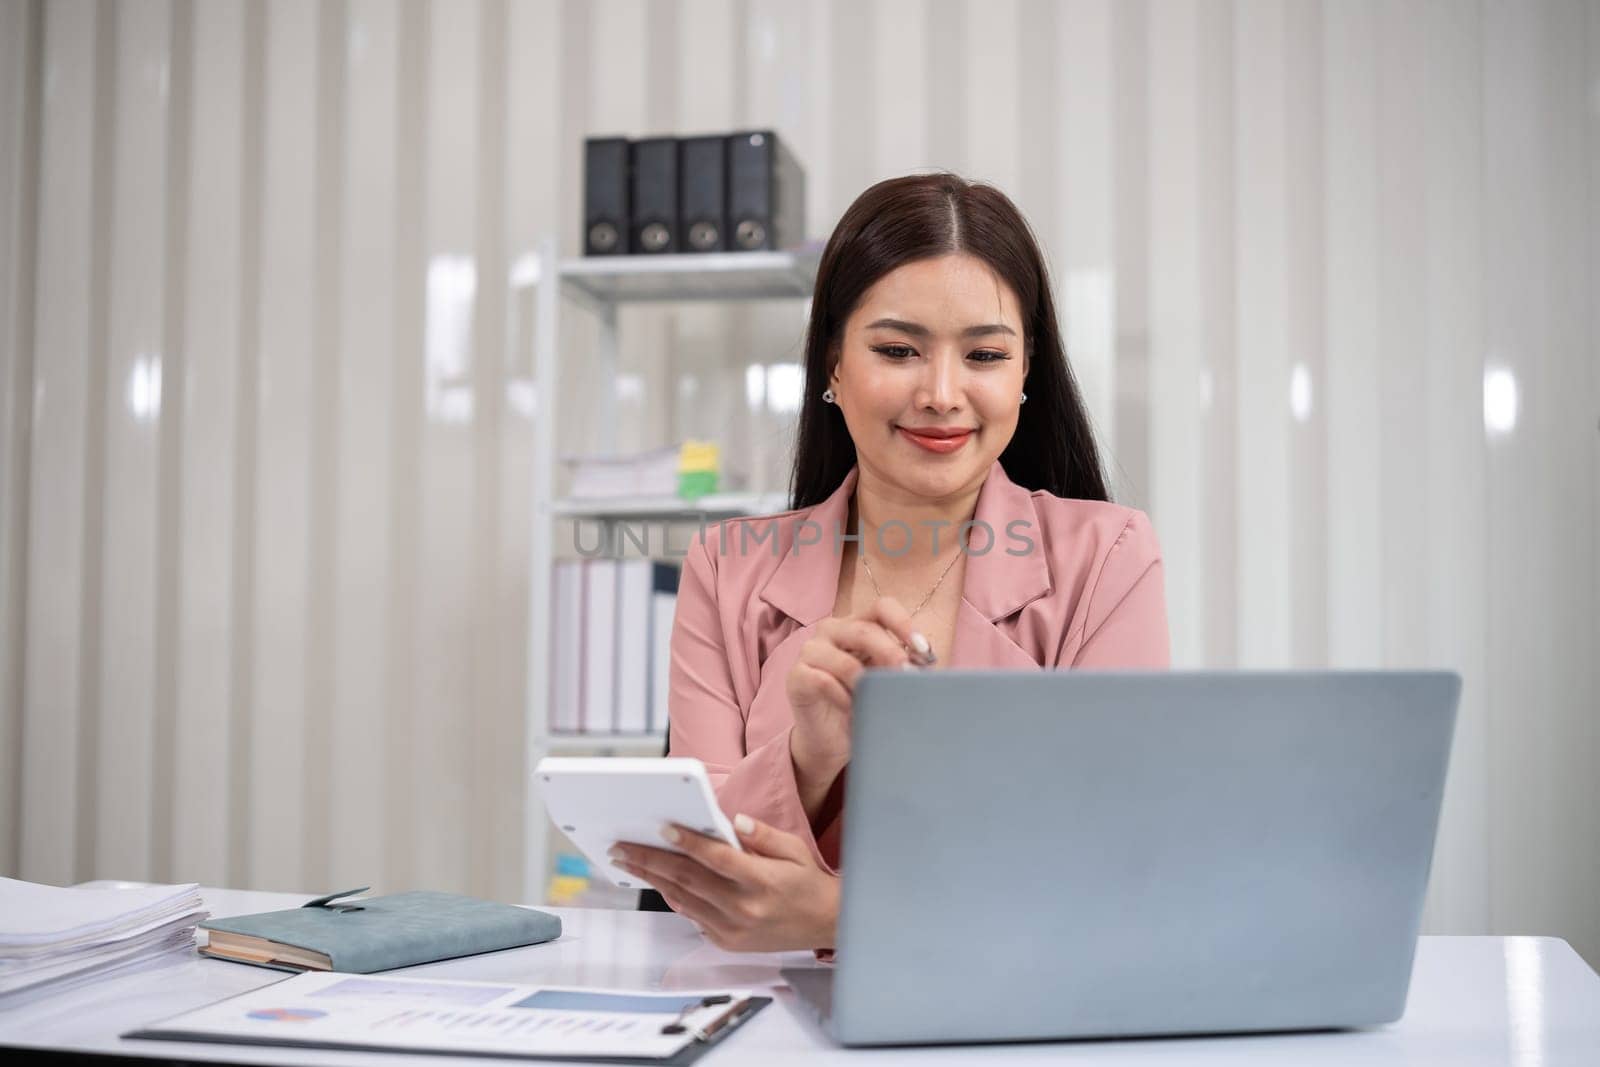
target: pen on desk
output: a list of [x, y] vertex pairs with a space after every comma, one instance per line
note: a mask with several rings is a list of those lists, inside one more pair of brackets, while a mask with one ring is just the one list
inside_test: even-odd
[[738, 1001], [724, 1014], [709, 1024], [702, 1030], [696, 1031], [696, 1037], [703, 1042], [708, 1042], [719, 1032], [725, 1028], [738, 1022], [749, 1009], [751, 1004], [750, 998], [745, 998]]
[[[708, 996], [699, 1001], [686, 1004], [673, 1022], [661, 1027], [661, 1035], [674, 1036], [689, 1032], [695, 1039], [703, 1042], [740, 1017], [750, 1007], [750, 997], [734, 1002], [731, 995], [722, 994]], [[695, 1012], [707, 1008], [731, 1003], [732, 1007], [703, 1028], [689, 1026], [685, 1020]]]

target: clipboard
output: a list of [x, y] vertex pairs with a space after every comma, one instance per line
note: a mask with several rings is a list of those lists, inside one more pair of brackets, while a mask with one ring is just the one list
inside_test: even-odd
[[308, 972], [121, 1034], [130, 1039], [392, 1053], [406, 1053], [567, 1062], [688, 1065], [721, 1043], [773, 1001], [747, 990], [682, 993], [584, 989], [409, 977]]

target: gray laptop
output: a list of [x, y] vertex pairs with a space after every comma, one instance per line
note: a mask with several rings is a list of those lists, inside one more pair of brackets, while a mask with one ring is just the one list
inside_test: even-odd
[[1366, 1027], [1396, 1020], [1404, 1011], [1461, 681], [1455, 674], [1403, 672], [872, 672], [857, 685], [842, 861], [843, 895], [836, 965], [783, 972], [837, 1040], [850, 1045], [942, 1043]]

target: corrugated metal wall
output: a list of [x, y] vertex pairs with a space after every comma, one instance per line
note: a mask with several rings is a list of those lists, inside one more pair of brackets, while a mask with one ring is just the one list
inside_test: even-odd
[[[1428, 918], [1431, 929], [1559, 933], [1600, 959], [1600, 632], [1600, 55], [1600, 4], [1590, 0], [1513, 3], [1212, 0], [677, 0], [580, 2], [0, 1], [0, 753], [0, 870], [50, 882], [111, 875], [316, 891], [372, 882], [519, 897], [529, 429], [534, 410], [526, 256], [546, 233], [577, 249], [581, 136], [775, 126], [806, 162], [811, 231], [821, 237], [852, 197], [876, 178], [934, 165], [994, 181], [1016, 198], [1049, 248], [1074, 359], [1116, 464], [1121, 497], [1151, 510], [1167, 550], [1175, 652], [1179, 664], [1453, 666], [1468, 682]], [[557, 414], [563, 451], [590, 447], [598, 392], [616, 389], [620, 447], [716, 434], [779, 486], [788, 426], [774, 393], [796, 355], [801, 321], [794, 305], [625, 311], [622, 379], [601, 383], [584, 363], [593, 328], [570, 316]]]

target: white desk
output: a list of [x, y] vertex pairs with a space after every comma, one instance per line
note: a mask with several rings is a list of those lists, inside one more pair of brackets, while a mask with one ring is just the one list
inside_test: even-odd
[[[1406, 1016], [1401, 1022], [1378, 1030], [1278, 1036], [851, 1051], [838, 1048], [818, 1029], [778, 976], [779, 966], [811, 965], [810, 954], [732, 956], [706, 944], [688, 921], [671, 914], [551, 909], [563, 917], [565, 935], [556, 943], [413, 968], [406, 972], [476, 980], [661, 989], [727, 986], [776, 987], [776, 1002], [704, 1058], [709, 1066], [870, 1063], [876, 1067], [929, 1063], [1050, 1062], [1185, 1065], [1248, 1061], [1310, 1065], [1339, 1064], [1564, 1065], [1600, 1065], [1600, 979], [1565, 942], [1550, 938], [1423, 937], [1419, 945]], [[281, 1064], [483, 1064], [503, 1061], [119, 1040], [119, 1032], [282, 979], [282, 973], [196, 956], [0, 1012], [0, 1061], [6, 1046], [172, 1059]], [[204, 894], [214, 915], [228, 915], [297, 906], [309, 897], [211, 889]]]

